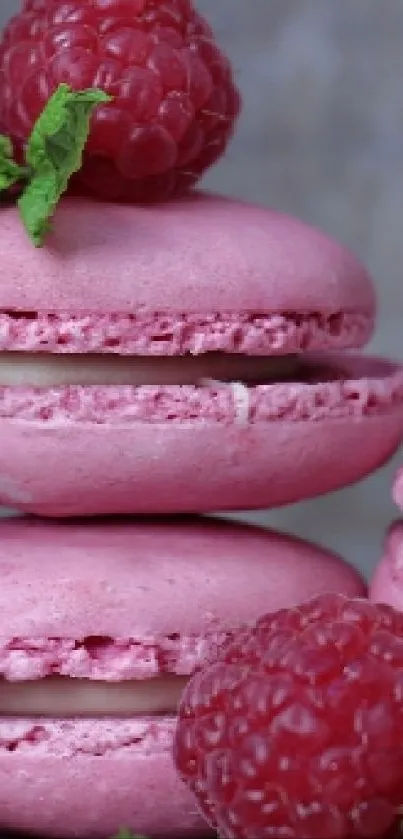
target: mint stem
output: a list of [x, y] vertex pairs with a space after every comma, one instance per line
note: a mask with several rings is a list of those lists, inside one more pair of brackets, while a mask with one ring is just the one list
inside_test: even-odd
[[50, 229], [50, 222], [61, 198], [66, 191], [72, 175], [81, 168], [85, 146], [89, 136], [92, 116], [96, 108], [101, 104], [109, 104], [113, 99], [102, 90], [94, 89], [74, 91], [67, 85], [62, 84], [51, 97], [34, 126], [26, 147], [25, 164], [20, 166], [13, 158], [13, 149], [10, 139], [0, 135], [0, 194], [5, 192], [10, 196], [10, 190], [21, 188], [18, 205], [23, 223], [35, 247], [42, 247], [47, 233]]

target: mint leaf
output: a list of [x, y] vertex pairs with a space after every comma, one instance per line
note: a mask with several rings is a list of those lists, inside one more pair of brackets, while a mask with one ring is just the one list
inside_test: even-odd
[[17, 164], [13, 159], [13, 147], [9, 138], [0, 134], [0, 192], [8, 190], [9, 188], [27, 178], [27, 170], [23, 167]]
[[72, 90], [68, 85], [62, 84], [49, 100], [44, 110], [34, 126], [26, 151], [26, 161], [31, 173], [31, 178], [18, 203], [21, 215], [27, 231], [36, 247], [42, 247], [45, 236], [50, 228], [50, 220], [62, 195], [66, 191], [70, 178], [82, 166], [82, 156], [90, 130], [90, 122], [93, 111], [99, 104], [110, 102], [111, 98], [102, 90], [92, 89], [77, 92]]
[[116, 839], [146, 839], [146, 837], [143, 837], [132, 834], [131, 832], [123, 828], [115, 838]]

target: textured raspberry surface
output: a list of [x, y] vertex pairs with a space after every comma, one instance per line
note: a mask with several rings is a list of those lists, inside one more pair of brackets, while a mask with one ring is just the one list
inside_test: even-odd
[[252, 630], [244, 630], [224, 646], [214, 661], [192, 679], [183, 697], [175, 740], [175, 759], [180, 775], [195, 793], [201, 809], [220, 836], [235, 839], [346, 839], [387, 836], [398, 820], [403, 801], [403, 616], [388, 607], [326, 594], [297, 608], [263, 617]]
[[342, 311], [328, 315], [313, 312], [304, 314], [288, 312], [272, 314], [263, 312], [204, 312], [188, 314], [174, 314], [167, 312], [139, 312], [134, 315], [82, 313], [13, 312], [0, 310], [0, 351], [21, 351], [61, 353], [113, 353], [123, 355], [150, 355], [155, 356], [193, 354], [212, 352], [244, 353], [250, 355], [283, 355], [305, 351], [351, 349], [360, 347], [369, 339], [373, 326], [373, 317], [367, 311]]
[[195, 183], [204, 171], [223, 154], [230, 139], [240, 107], [240, 98], [233, 81], [230, 63], [216, 45], [210, 27], [195, 10], [190, 0], [26, 0], [21, 13], [13, 18], [5, 29], [0, 47], [0, 131], [12, 137], [20, 154], [36, 119], [59, 84], [67, 83], [74, 89], [101, 88], [115, 98], [112, 104], [99, 107], [94, 117], [83, 168], [73, 181], [74, 190], [111, 200], [138, 201], [160, 200], [182, 192]]

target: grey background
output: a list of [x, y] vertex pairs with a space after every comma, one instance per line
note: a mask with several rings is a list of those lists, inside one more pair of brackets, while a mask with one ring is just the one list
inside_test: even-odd
[[[232, 57], [245, 102], [243, 116], [235, 141], [225, 160], [208, 175], [205, 185], [225, 193], [255, 200], [295, 214], [319, 226], [354, 248], [367, 264], [378, 282], [380, 305], [379, 329], [371, 349], [403, 360], [401, 325], [403, 310], [402, 272], [403, 260], [403, 0], [215, 0], [198, 0], [199, 9], [209, 17], [221, 42]], [[355, 488], [328, 497], [269, 514], [249, 515], [244, 518], [270, 523], [334, 548], [369, 574], [380, 553], [384, 530], [395, 513], [390, 497], [390, 487], [398, 457], [392, 465]], [[1, 0], [0, 24], [20, 6], [18, 0]]]

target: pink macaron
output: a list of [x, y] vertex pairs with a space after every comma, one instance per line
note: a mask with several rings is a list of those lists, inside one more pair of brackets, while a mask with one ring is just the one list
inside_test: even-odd
[[[389, 530], [385, 542], [383, 555], [376, 568], [370, 584], [369, 596], [371, 600], [391, 605], [403, 612], [403, 520], [392, 525]], [[398, 472], [393, 489], [393, 498], [398, 506], [403, 510], [403, 469]]]
[[72, 516], [76, 514], [205, 512], [211, 510], [272, 507], [325, 493], [356, 481], [378, 467], [394, 452], [403, 434], [403, 371], [389, 362], [354, 357], [342, 351], [364, 347], [373, 330], [376, 302], [370, 278], [355, 257], [328, 237], [300, 222], [260, 207], [201, 193], [177, 202], [149, 208], [120, 206], [66, 198], [57, 210], [53, 230], [43, 249], [35, 249], [27, 238], [15, 208], [2, 209], [0, 232], [1, 277], [0, 287], [0, 503], [47, 516]]
[[393, 498], [398, 507], [403, 511], [403, 468], [398, 473], [395, 482], [393, 490]]
[[376, 568], [370, 584], [369, 597], [372, 601], [388, 604], [403, 612], [403, 522], [397, 522], [390, 528], [385, 541], [383, 555]]
[[361, 597], [366, 589], [359, 575], [338, 558], [314, 546], [285, 536], [246, 526], [197, 519], [145, 522], [116, 521], [51, 523], [30, 519], [3, 521], [0, 528], [0, 829], [33, 833], [43, 837], [113, 837], [122, 826], [148, 836], [191, 836], [203, 831], [203, 823], [188, 792], [176, 776], [172, 760], [172, 743], [178, 699], [190, 675], [232, 631], [257, 619], [262, 613], [295, 604], [300, 600], [330, 590]]

